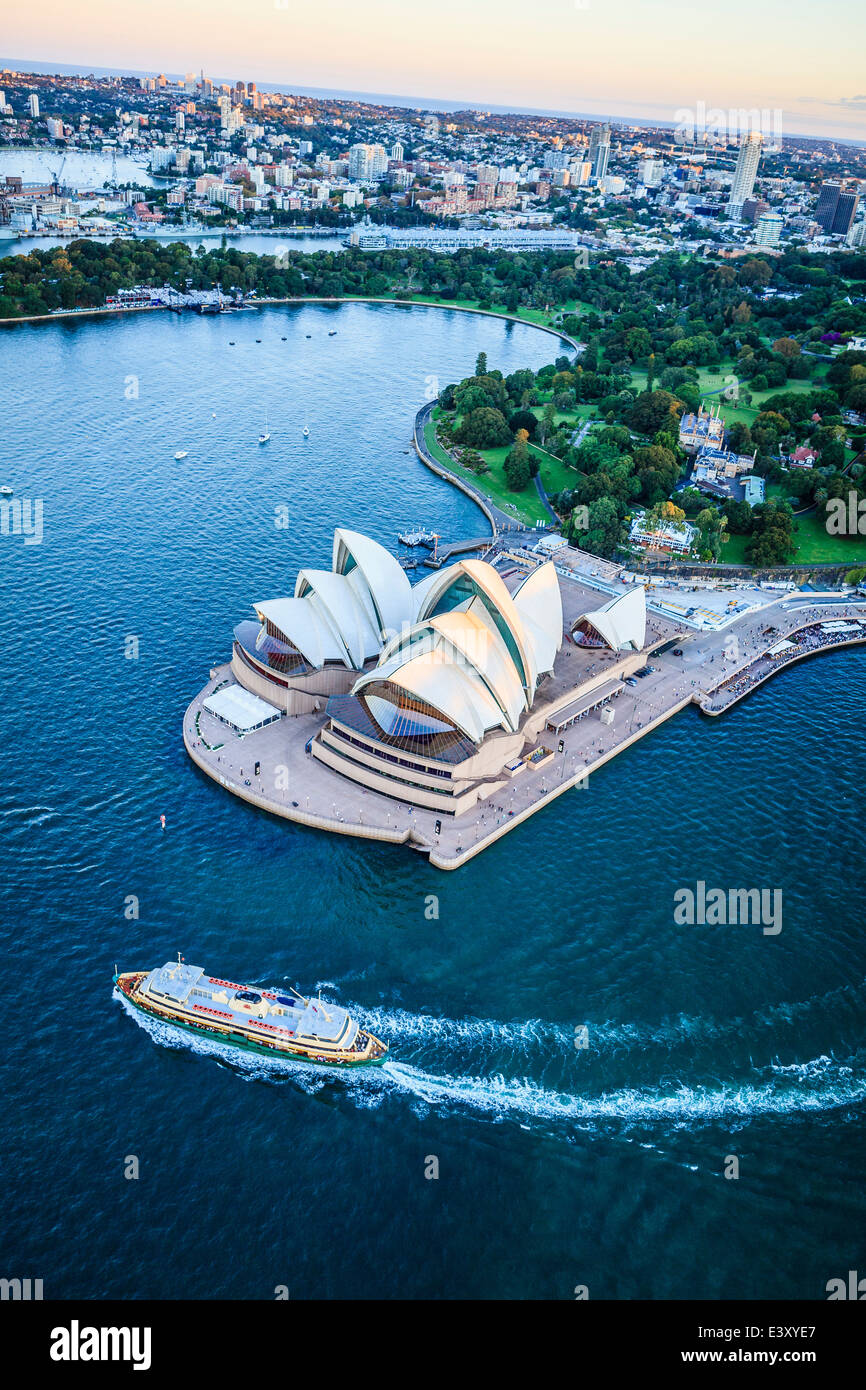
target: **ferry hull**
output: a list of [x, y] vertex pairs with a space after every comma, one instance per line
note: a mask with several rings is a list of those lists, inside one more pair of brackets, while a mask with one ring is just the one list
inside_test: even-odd
[[158, 1022], [254, 1055], [272, 1058], [277, 1057], [337, 1069], [348, 1069], [381, 1066], [387, 1058], [389, 1049], [377, 1039], [370, 1039], [384, 1049], [379, 1055], [352, 1057], [348, 1055], [330, 1057], [308, 1050], [283, 1045], [277, 1046], [257, 1041], [241, 1033], [213, 1025], [204, 1025], [185, 1020], [135, 997], [133, 991], [139, 979], [144, 978], [146, 971], [139, 974], [115, 974], [112, 980], [127, 1002], [139, 1012]]

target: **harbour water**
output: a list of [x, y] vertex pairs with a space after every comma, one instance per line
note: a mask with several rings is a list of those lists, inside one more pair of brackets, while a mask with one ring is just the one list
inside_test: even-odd
[[[332, 528], [345, 523], [392, 545], [397, 531], [421, 522], [452, 538], [478, 531], [479, 512], [408, 453], [413, 413], [429, 391], [470, 371], [480, 349], [503, 371], [552, 360], [557, 341], [528, 327], [443, 310], [354, 305], [276, 308], [213, 319], [159, 313], [18, 327], [0, 331], [0, 403], [5, 433], [1, 482], [44, 505], [42, 542], [0, 536], [3, 776], [0, 798], [6, 1044], [3, 1057], [4, 1272], [44, 1279], [45, 1297], [271, 1298], [280, 1284], [295, 1298], [564, 1298], [585, 1283], [592, 1298], [824, 1298], [826, 1281], [863, 1265], [866, 957], [862, 915], [865, 651], [855, 648], [799, 664], [717, 721], [689, 709], [457, 873], [444, 875], [404, 849], [318, 834], [253, 811], [194, 770], [182, 750], [181, 715], [254, 600], [289, 592], [300, 564], [328, 565]], [[160, 964], [177, 952], [231, 979], [291, 984], [341, 1002], [391, 1045], [391, 1058], [376, 1074], [339, 1075], [246, 1059], [131, 1018], [112, 996], [111, 971]], [[675, 925], [674, 893], [697, 884], [781, 890], [783, 927]], [[256, 446], [266, 409], [272, 441]]]
[[[238, 250], [263, 255], [277, 255], [284, 251], [315, 252], [319, 251], [340, 252], [344, 250], [343, 242], [345, 232], [338, 236], [312, 231], [294, 231], [277, 234], [263, 233], [225, 234], [226, 245]], [[51, 250], [76, 238], [71, 236], [24, 235], [14, 238], [0, 239], [0, 257], [30, 254], [34, 250]], [[142, 236], [138, 240], [165, 246], [173, 241], [185, 242], [195, 249], [201, 245], [207, 250], [220, 249], [223, 238], [219, 231], [213, 234], [189, 233], [180, 227], [174, 235]], [[90, 238], [104, 242], [110, 241], [112, 236]]]
[[[0, 149], [0, 176], [13, 175], [23, 178], [24, 183], [36, 183], [53, 178], [62, 165], [64, 185], [83, 190], [101, 190], [106, 182], [111, 180], [115, 163], [110, 153], [72, 149], [68, 153], [64, 145], [51, 149]], [[119, 183], [130, 182], [151, 187], [157, 182], [149, 173], [144, 162], [119, 150], [116, 157], [116, 178]]]

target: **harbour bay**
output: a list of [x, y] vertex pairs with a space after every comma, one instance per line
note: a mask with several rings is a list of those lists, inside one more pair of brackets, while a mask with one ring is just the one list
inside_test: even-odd
[[[226, 795], [188, 763], [179, 735], [183, 710], [255, 597], [291, 588], [299, 564], [325, 563], [334, 526], [351, 525], [392, 547], [398, 528], [426, 521], [452, 538], [477, 534], [481, 513], [409, 454], [412, 417], [431, 387], [466, 375], [480, 350], [503, 372], [550, 361], [558, 344], [530, 328], [442, 310], [355, 305], [268, 309], [210, 320], [161, 314], [7, 329], [0, 337], [0, 393], [7, 430], [3, 480], [46, 506], [42, 545], [3, 537], [4, 867], [2, 887], [8, 1010], [6, 1162], [22, 1177], [7, 1213], [7, 1248], [45, 1280], [46, 1296], [264, 1297], [286, 1282], [295, 1297], [358, 1297], [372, 1257], [382, 1296], [558, 1297], [586, 1282], [593, 1297], [823, 1297], [826, 1280], [856, 1266], [864, 1210], [855, 1174], [862, 1169], [866, 955], [859, 918], [863, 884], [858, 792], [864, 773], [860, 736], [866, 656], [860, 649], [803, 662], [718, 721], [689, 710], [454, 876], [394, 848], [333, 838], [273, 820]], [[320, 987], [388, 1037], [393, 1060], [375, 1079], [324, 1078], [250, 1064], [157, 1033], [154, 1043], [111, 999], [111, 972], [167, 960], [176, 952], [237, 978]], [[672, 902], [678, 886], [721, 880], [781, 888], [785, 928], [773, 940], [750, 928], [676, 927]], [[209, 1258], [166, 1267], [164, 1245], [194, 1203]], [[738, 1231], [731, 1236], [724, 1156], [741, 1155]], [[326, 1217], [342, 1241], [340, 1262], [316, 1237]], [[137, 1184], [121, 1176], [126, 1154], [142, 1162]], [[255, 446], [266, 408], [273, 437], [267, 451]], [[439, 1179], [424, 1179], [429, 1154], [439, 1156]], [[138, 660], [123, 657], [128, 636], [139, 638]], [[577, 1026], [588, 1026], [589, 1049], [574, 1046]]]

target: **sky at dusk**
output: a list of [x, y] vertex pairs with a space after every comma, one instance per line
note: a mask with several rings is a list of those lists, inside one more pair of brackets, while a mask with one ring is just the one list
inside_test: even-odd
[[45, 0], [36, 7], [19, 6], [3, 19], [3, 59], [175, 73], [204, 68], [207, 75], [299, 88], [390, 94], [470, 104], [534, 108], [679, 122], [682, 112], [696, 107], [781, 111], [781, 132], [866, 138], [866, 7], [861, 0], [835, 0], [824, 6], [803, 0], [727, 0], [717, 7], [686, 0], [546, 0], [538, 5], [509, 0], [437, 0], [436, 5], [404, 0], [318, 0], [122, 0]]

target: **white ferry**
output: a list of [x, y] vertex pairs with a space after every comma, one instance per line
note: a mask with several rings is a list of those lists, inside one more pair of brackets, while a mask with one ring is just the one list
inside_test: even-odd
[[307, 999], [292, 989], [268, 990], [207, 976], [203, 968], [187, 964], [180, 958], [150, 971], [115, 973], [113, 982], [132, 1006], [162, 1022], [206, 1035], [232, 1046], [263, 1055], [281, 1055], [322, 1065], [347, 1066], [379, 1065], [387, 1058], [388, 1046], [358, 1026], [343, 1007], [317, 999]]

